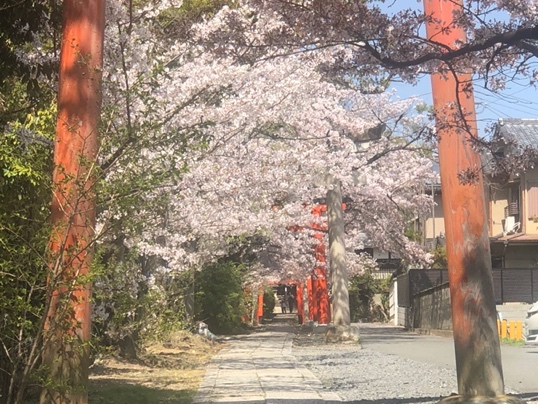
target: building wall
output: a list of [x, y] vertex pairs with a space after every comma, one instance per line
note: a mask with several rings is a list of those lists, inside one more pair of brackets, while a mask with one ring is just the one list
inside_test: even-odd
[[534, 246], [517, 246], [508, 244], [505, 251], [505, 268], [533, 268], [538, 267], [538, 249]]
[[398, 325], [398, 308], [397, 285], [397, 280], [395, 279], [391, 282], [389, 292], [389, 319], [392, 324], [397, 325]]
[[424, 230], [426, 239], [431, 239], [445, 233], [444, 220], [442, 208], [442, 200], [441, 195], [435, 193], [434, 198], [435, 206], [433, 206], [430, 214], [425, 217]]
[[375, 260], [382, 259], [387, 259], [390, 257], [390, 253], [387, 251], [382, 250], [376, 247], [374, 247], [373, 250], [373, 257], [371, 257]]
[[409, 314], [407, 313], [411, 313], [411, 310], [405, 307], [398, 307], [398, 314], [397, 321], [395, 325], [402, 326], [406, 328], [410, 328], [410, 323]]
[[526, 234], [538, 234], [538, 218], [534, 217], [535, 218], [529, 217], [528, 207], [527, 204], [529, 196], [528, 195], [530, 185], [529, 182], [534, 184], [538, 183], [538, 169], [534, 169], [525, 173], [524, 180], [526, 185], [522, 189], [523, 194], [522, 197], [523, 204], [522, 209], [522, 214], [523, 228]]
[[489, 205], [490, 225], [490, 236], [495, 236], [503, 233], [504, 227], [503, 229], [505, 216], [504, 211], [508, 204], [508, 196], [509, 194], [508, 189], [494, 189], [491, 187], [488, 192], [490, 201]]

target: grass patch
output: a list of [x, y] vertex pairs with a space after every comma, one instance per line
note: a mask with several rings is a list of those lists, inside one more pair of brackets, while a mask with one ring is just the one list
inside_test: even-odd
[[93, 368], [90, 376], [89, 395], [89, 404], [158, 404], [163, 403], [190, 404], [205, 373], [205, 368], [212, 357], [225, 345], [221, 343], [211, 343], [202, 337], [186, 332], [179, 332], [173, 334], [164, 341], [146, 346], [137, 360], [127, 360], [115, 357], [106, 358]]
[[197, 390], [181, 389], [183, 390], [170, 390], [129, 384], [118, 381], [107, 381], [109, 382], [93, 383], [90, 388], [89, 401], [90, 404], [150, 404], [154, 403], [159, 404], [163, 403], [186, 404], [190, 404]]
[[525, 341], [523, 340], [518, 341], [508, 338], [501, 338], [500, 342], [503, 344], [509, 345], [512, 346], [523, 346], [525, 345]]

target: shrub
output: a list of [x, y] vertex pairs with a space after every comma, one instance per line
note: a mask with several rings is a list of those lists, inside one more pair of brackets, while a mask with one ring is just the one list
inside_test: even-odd
[[[386, 321], [388, 306], [389, 282], [387, 279], [377, 279], [373, 277], [371, 271], [354, 276], [350, 280], [349, 294], [351, 322], [358, 322]], [[375, 295], [381, 295], [381, 304], [376, 304], [374, 300]]]
[[448, 264], [447, 263], [447, 256], [446, 247], [444, 246], [437, 246], [433, 252], [433, 261], [432, 268], [437, 269], [442, 268], [440, 269], [447, 268]]
[[276, 304], [274, 292], [272, 287], [268, 286], [264, 288], [263, 305], [263, 317], [266, 318], [272, 318], [275, 305]]
[[245, 270], [244, 265], [231, 261], [226, 261], [214, 264], [204, 268], [198, 273], [195, 283], [196, 292], [195, 295], [195, 319], [203, 321], [207, 323], [211, 331], [218, 334], [228, 334], [237, 332], [243, 328], [243, 317], [246, 311], [245, 293], [243, 289], [243, 277]]

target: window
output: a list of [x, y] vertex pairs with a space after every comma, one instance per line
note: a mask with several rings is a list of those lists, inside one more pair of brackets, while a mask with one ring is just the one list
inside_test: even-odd
[[504, 212], [505, 218], [509, 216], [513, 216], [516, 222], [520, 220], [519, 218], [520, 210], [520, 193], [519, 182], [509, 187], [508, 205], [505, 207]]
[[373, 258], [374, 255], [373, 248], [367, 248], [363, 249], [355, 249], [355, 253], [357, 254], [361, 254], [364, 253], [369, 255]]

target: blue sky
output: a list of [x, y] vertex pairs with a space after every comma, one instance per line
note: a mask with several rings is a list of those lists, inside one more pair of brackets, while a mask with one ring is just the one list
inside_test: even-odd
[[[520, 79], [507, 83], [507, 89], [497, 94], [483, 88], [483, 82], [477, 81], [474, 87], [475, 92], [476, 110], [478, 122], [479, 136], [486, 136], [485, 129], [502, 118], [538, 118], [538, 89], [528, 84], [528, 79]], [[426, 76], [420, 80], [416, 86], [400, 83], [395, 83], [390, 87], [396, 89], [401, 98], [416, 96], [424, 100], [424, 102], [431, 105], [432, 101], [430, 82], [430, 77]], [[424, 4], [420, 1], [398, 0], [384, 1], [372, 1], [388, 14], [397, 12], [405, 8], [413, 8], [421, 11]], [[494, 17], [501, 20], [508, 17], [498, 13]], [[532, 60], [532, 64], [537, 64], [537, 60]]]
[[[508, 88], [497, 94], [485, 89], [479, 85], [484, 83], [477, 82], [474, 86], [477, 118], [479, 131], [479, 136], [486, 136], [485, 130], [487, 126], [497, 122], [499, 118], [538, 118], [538, 89], [521, 83], [508, 83]], [[415, 86], [409, 84], [399, 83], [395, 83], [390, 87], [396, 89], [397, 93], [400, 98], [405, 98], [416, 96], [420, 98], [426, 103], [432, 105], [432, 98], [429, 75], [421, 79], [419, 83]]]

